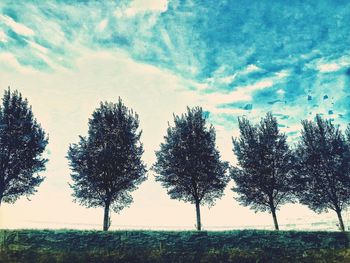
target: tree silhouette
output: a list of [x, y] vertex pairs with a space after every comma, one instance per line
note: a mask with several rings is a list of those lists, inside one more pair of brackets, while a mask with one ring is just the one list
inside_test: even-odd
[[48, 138], [45, 136], [45, 132], [37, 122], [33, 115], [32, 110], [28, 103], [27, 99], [23, 99], [21, 94], [16, 90], [12, 93], [10, 88], [4, 92], [3, 100], [3, 104], [0, 110], [0, 198], [0, 202], [10, 203], [14, 203], [19, 197], [23, 195], [28, 197], [36, 192], [36, 189], [45, 178], [36, 174], [45, 170], [45, 165], [47, 161], [42, 155], [48, 142]]
[[138, 115], [126, 107], [120, 98], [118, 103], [101, 103], [99, 108], [95, 110], [89, 122], [89, 129], [87, 138], [80, 136], [80, 143], [70, 145], [67, 158], [69, 159], [72, 172], [71, 176], [74, 183], [70, 186], [74, 191], [73, 195], [76, 201], [85, 206], [90, 207], [104, 207], [104, 211], [103, 230], [107, 231], [110, 225], [109, 214], [111, 208], [117, 213], [132, 203], [132, 199], [130, 192], [136, 189], [146, 178], [146, 167], [141, 159], [143, 152], [143, 147], [140, 141], [141, 131], [138, 131], [139, 124]]
[[155, 180], [161, 182], [162, 186], [166, 188], [168, 193], [172, 199], [176, 199], [195, 204], [196, 210], [197, 225], [197, 230], [201, 230], [200, 205], [206, 204], [213, 205], [217, 199], [223, 195], [223, 191], [228, 182], [229, 178], [226, 174], [228, 163], [220, 161], [220, 155], [215, 145], [215, 140], [216, 136], [213, 126], [206, 127], [206, 120], [200, 107], [196, 107], [192, 109], [187, 108], [187, 113], [180, 116], [174, 116], [175, 127], [168, 127], [167, 134], [164, 138], [165, 142], [160, 144], [160, 150], [156, 152], [157, 160], [152, 169], [158, 173]]
[[331, 121], [322, 119], [320, 115], [317, 115], [315, 121], [310, 121], [306, 120], [302, 121], [302, 135], [300, 141], [296, 150], [297, 162], [295, 177], [295, 182], [298, 198], [301, 203], [306, 205], [313, 211], [320, 213], [329, 209], [335, 211], [338, 217], [340, 230], [344, 231], [345, 229], [341, 213], [344, 208], [350, 201], [350, 161], [349, 146], [344, 136], [338, 126], [334, 126]]
[[233, 167], [231, 170], [231, 175], [234, 180], [235, 184], [232, 190], [239, 194], [236, 199], [244, 206], [250, 206], [255, 212], [260, 211], [268, 211], [272, 214], [275, 230], [279, 230], [276, 212], [280, 206], [286, 203], [294, 201], [293, 196], [292, 178], [293, 158], [293, 153], [288, 147], [286, 135], [279, 131], [277, 120], [273, 117], [271, 113], [268, 113], [257, 126], [251, 124], [246, 118], [238, 118], [239, 123], [240, 137], [237, 139], [233, 139], [233, 150], [237, 157], [239, 167]]

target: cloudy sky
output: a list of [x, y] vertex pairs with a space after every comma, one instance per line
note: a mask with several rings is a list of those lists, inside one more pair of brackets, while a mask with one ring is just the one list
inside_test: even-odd
[[[1, 0], [0, 5], [0, 89], [18, 89], [29, 101], [36, 117], [50, 137], [47, 153], [50, 160], [44, 173], [46, 179], [30, 199], [23, 198], [13, 205], [3, 205], [0, 210], [0, 227], [58, 227], [99, 228], [102, 221], [103, 209], [87, 209], [73, 203], [69, 186], [70, 176], [66, 155], [69, 143], [78, 142], [78, 136], [87, 134], [87, 120], [100, 101], [117, 101], [118, 96], [139, 114], [145, 149], [144, 159], [149, 168], [155, 159], [154, 152], [158, 148], [173, 113], [182, 114], [188, 106], [200, 105], [209, 112], [209, 121], [217, 129], [217, 143], [223, 159], [235, 164], [230, 137], [237, 136], [237, 117], [245, 115], [255, 122], [269, 110], [277, 117], [282, 131], [288, 133], [291, 144], [299, 137], [301, 119], [312, 118], [318, 113], [344, 126], [350, 120], [350, 4], [346, 1], [229, 1], [155, 0], [87, 1], [60, 0], [54, 1], [21, 1]], [[134, 205], [118, 214], [112, 214], [112, 227], [151, 228], [158, 226], [194, 228], [196, 211], [192, 205], [169, 199], [165, 189], [155, 182], [151, 171], [146, 182], [133, 193]], [[232, 183], [227, 187], [225, 196], [211, 209], [202, 208], [203, 227], [208, 229], [219, 226], [258, 226], [272, 224], [271, 216], [266, 213], [255, 213], [237, 204], [230, 189]], [[296, 223], [301, 225], [311, 221], [336, 219], [334, 214], [317, 215], [300, 205], [285, 205], [278, 213], [281, 224]]]

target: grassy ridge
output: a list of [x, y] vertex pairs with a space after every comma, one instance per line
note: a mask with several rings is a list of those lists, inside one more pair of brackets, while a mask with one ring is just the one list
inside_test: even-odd
[[0, 262], [138, 262], [350, 262], [350, 248], [349, 241], [350, 237], [349, 233], [332, 232], [262, 231], [252, 230], [213, 232], [171, 231], [113, 231], [109, 232], [93, 231], [59, 230], [0, 230]]

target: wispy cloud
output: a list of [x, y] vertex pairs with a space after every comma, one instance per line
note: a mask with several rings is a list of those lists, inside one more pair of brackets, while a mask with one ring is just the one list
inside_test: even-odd
[[27, 36], [32, 36], [35, 34], [33, 30], [25, 25], [17, 22], [10, 17], [5, 15], [0, 15], [0, 19], [1, 21], [15, 32], [20, 35]]
[[7, 42], [8, 41], [8, 37], [7, 36], [4, 32], [0, 30], [0, 42]]
[[43, 46], [39, 44], [32, 41], [27, 41], [27, 42], [30, 46], [31, 47], [36, 50], [40, 52], [40, 53], [47, 54], [48, 52], [48, 48], [46, 48]]
[[273, 86], [273, 80], [271, 79], [265, 79], [267, 80], [262, 80], [250, 85], [233, 88], [235, 89], [233, 91], [226, 94], [219, 93], [215, 93], [204, 95], [207, 99], [208, 101], [213, 102], [216, 104], [229, 103], [240, 101], [250, 101], [252, 98], [252, 93], [256, 91], [271, 87]]
[[156, 0], [152, 1], [142, 0], [133, 0], [129, 6], [126, 9], [122, 10], [118, 10], [116, 11], [116, 15], [120, 17], [122, 15], [124, 15], [128, 17], [132, 17], [140, 13], [149, 12], [159, 12], [161, 13], [166, 11], [168, 7], [168, 0]]
[[11, 53], [7, 52], [4, 52], [0, 53], [0, 64], [3, 71], [5, 71], [5, 69], [16, 72], [24, 74], [30, 73], [34, 72], [34, 70], [25, 66], [18, 62], [17, 58]]
[[108, 23], [108, 19], [106, 19], [108, 18], [104, 19], [99, 23], [97, 27], [98, 31], [102, 31], [107, 27]]
[[341, 68], [338, 64], [334, 63], [329, 63], [331, 64], [324, 64], [318, 65], [317, 69], [321, 72], [333, 72], [337, 71]]

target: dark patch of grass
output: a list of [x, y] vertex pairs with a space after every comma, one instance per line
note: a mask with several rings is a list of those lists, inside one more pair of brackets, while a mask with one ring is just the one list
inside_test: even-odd
[[56, 230], [0, 230], [0, 262], [138, 262], [350, 262], [349, 233], [332, 232], [264, 231], [256, 230], [228, 231], [217, 232], [207, 231], [198, 232], [192, 231], [112, 231], [108, 232], [96, 231]]

